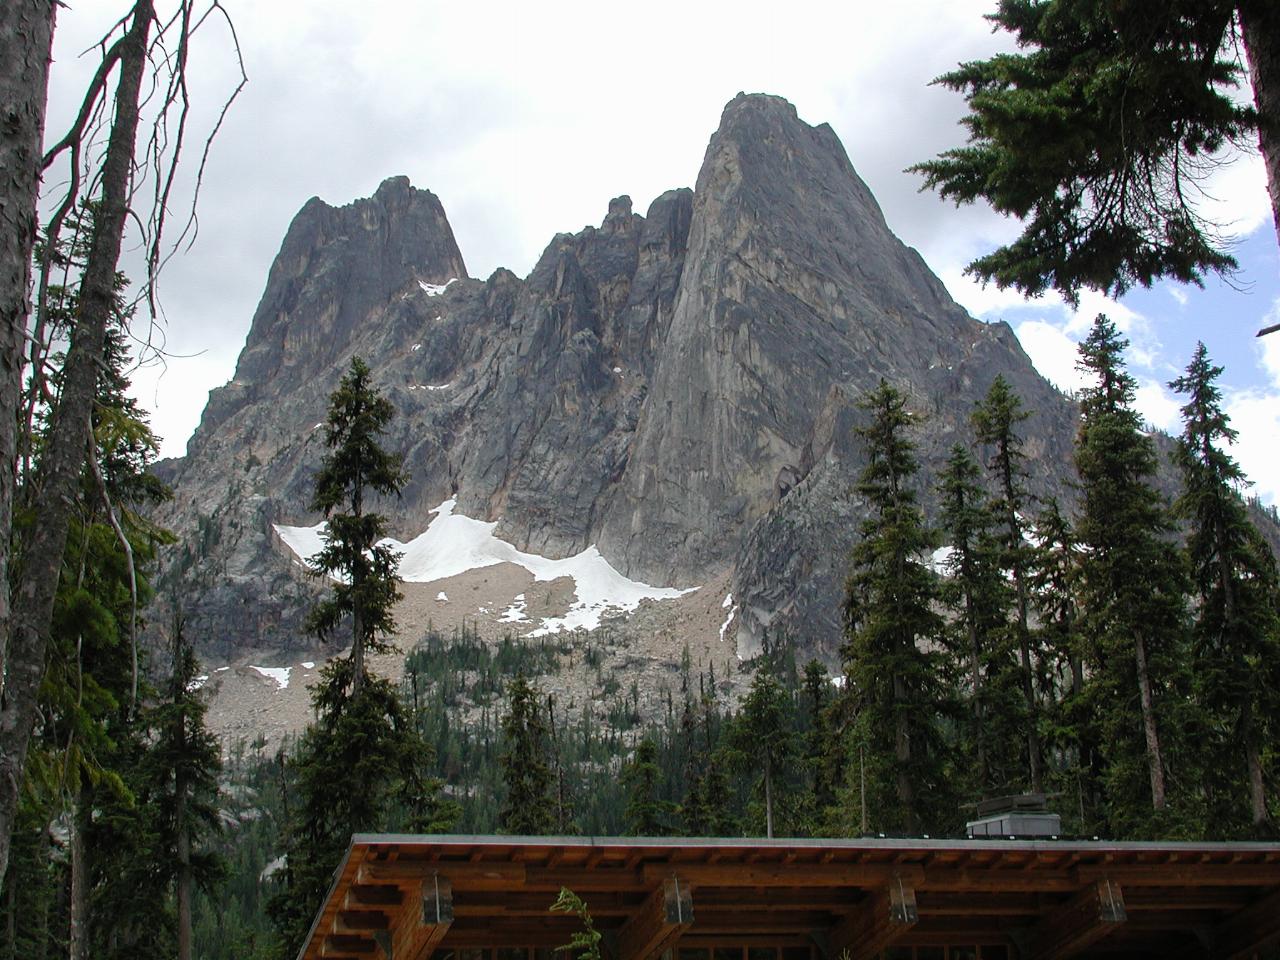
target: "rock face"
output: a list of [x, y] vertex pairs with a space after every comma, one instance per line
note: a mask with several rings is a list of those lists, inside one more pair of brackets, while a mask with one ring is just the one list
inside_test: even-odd
[[926, 419], [919, 438], [926, 485], [997, 373], [1006, 376], [1036, 414], [1026, 428], [1034, 487], [1057, 491], [1070, 452], [1073, 407], [1037, 375], [1007, 326], [980, 324], [956, 305], [916, 252], [897, 241], [829, 126], [809, 127], [778, 97], [740, 95], [726, 107], [695, 186], [662, 194], [641, 217], [625, 196], [612, 201], [600, 227], [554, 238], [526, 280], [500, 269], [485, 281], [469, 279], [439, 201], [400, 178], [386, 181], [372, 198], [334, 209], [314, 198], [298, 213], [272, 269], [233, 382], [214, 391], [185, 457], [159, 467], [178, 493], [163, 519], [183, 538], [167, 574], [184, 585], [191, 633], [218, 654], [243, 646], [300, 644], [300, 607], [313, 588], [273, 540], [271, 523], [315, 523], [307, 507], [327, 397], [353, 353], [364, 357], [399, 411], [386, 444], [403, 452], [411, 479], [400, 502], [383, 505], [402, 540], [421, 532], [434, 506], [453, 494], [468, 516], [501, 521], [497, 533], [527, 551], [562, 557], [595, 543], [615, 568], [650, 583], [688, 586], [732, 571], [740, 641], [749, 651], [767, 631], [790, 634], [806, 649], [831, 656], [838, 642], [839, 600], [860, 506], [849, 490], [864, 457], [854, 434], [857, 397], [883, 377], [907, 390]]

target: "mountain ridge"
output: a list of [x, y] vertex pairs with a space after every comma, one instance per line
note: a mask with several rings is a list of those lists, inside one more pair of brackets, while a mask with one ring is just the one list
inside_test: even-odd
[[339, 208], [308, 200], [285, 235], [231, 383], [214, 391], [185, 457], [157, 468], [177, 493], [160, 517], [185, 543], [168, 560], [166, 578], [187, 585], [192, 633], [223, 653], [244, 646], [304, 646], [297, 613], [316, 591], [271, 536], [274, 524], [305, 525], [326, 397], [351, 354], [362, 354], [398, 410], [385, 444], [404, 453], [410, 478], [400, 501], [383, 505], [401, 541], [426, 530], [432, 508], [454, 496], [465, 516], [498, 523], [497, 535], [524, 551], [551, 557], [574, 555], [593, 543], [622, 574], [651, 584], [687, 586], [731, 573], [741, 612], [735, 623], [748, 655], [768, 631], [789, 633], [806, 649], [832, 658], [839, 641], [838, 608], [858, 504], [848, 488], [863, 458], [852, 432], [857, 396], [884, 377], [905, 387], [928, 417], [919, 436], [926, 483], [997, 372], [1005, 374], [1039, 416], [1029, 427], [1033, 490], [1062, 493], [1074, 421], [1072, 405], [1037, 375], [1007, 326], [981, 324], [957, 306], [917, 252], [897, 241], [830, 126], [805, 124], [782, 98], [741, 94], [727, 105], [694, 187], [663, 192], [640, 216], [626, 196], [613, 199], [600, 226], [554, 237], [525, 279], [499, 268], [486, 281], [469, 278], [440, 201], [401, 177], [387, 179], [373, 196]]

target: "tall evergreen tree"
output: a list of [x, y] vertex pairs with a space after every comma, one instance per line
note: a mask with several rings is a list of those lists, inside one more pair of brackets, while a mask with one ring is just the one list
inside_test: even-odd
[[1176, 828], [1162, 815], [1169, 803], [1168, 773], [1175, 768], [1178, 782], [1191, 783], [1194, 770], [1177, 767], [1190, 759], [1179, 750], [1180, 732], [1191, 729], [1198, 718], [1185, 715], [1190, 693], [1186, 669], [1185, 570], [1174, 542], [1166, 503], [1152, 484], [1157, 464], [1155, 450], [1133, 405], [1136, 387], [1123, 362], [1124, 341], [1111, 321], [1100, 314], [1080, 349], [1079, 367], [1094, 379], [1081, 397], [1082, 419], [1075, 452], [1083, 502], [1078, 532], [1086, 551], [1082, 572], [1082, 631], [1096, 679], [1092, 683], [1100, 725], [1111, 831], [1123, 835], [1163, 833]]
[[659, 796], [661, 772], [658, 763], [657, 747], [651, 738], [646, 737], [637, 744], [632, 757], [622, 770], [621, 781], [627, 793], [627, 800], [624, 817], [627, 836], [659, 837], [669, 834], [668, 823], [672, 805]]
[[1001, 550], [1000, 561], [1012, 580], [1016, 603], [1015, 633], [1021, 668], [1021, 686], [1027, 720], [1024, 726], [1030, 789], [1038, 793], [1043, 791], [1042, 757], [1037, 704], [1034, 687], [1034, 669], [1028, 602], [1028, 568], [1030, 560], [1023, 516], [1030, 498], [1025, 486], [1026, 476], [1022, 440], [1016, 428], [1030, 416], [1022, 407], [1020, 399], [1002, 375], [997, 375], [984, 399], [975, 410], [972, 418], [977, 440], [991, 449], [988, 468], [998, 490], [991, 507], [1000, 531]]
[[1030, 578], [1032, 606], [1037, 617], [1037, 644], [1045, 659], [1047, 668], [1041, 675], [1042, 693], [1048, 704], [1046, 711], [1047, 728], [1046, 749], [1057, 758], [1056, 770], [1050, 771], [1058, 790], [1072, 799], [1063, 812], [1073, 811], [1077, 819], [1073, 832], [1089, 836], [1102, 830], [1101, 762], [1097, 720], [1086, 686], [1084, 644], [1079, 630], [1082, 551], [1074, 528], [1055, 498], [1046, 499], [1033, 524], [1035, 545]]
[[172, 624], [172, 664], [166, 697], [154, 709], [151, 720], [157, 735], [147, 758], [159, 810], [159, 833], [173, 874], [176, 910], [178, 960], [191, 960], [193, 953], [192, 928], [192, 900], [196, 884], [210, 885], [222, 876], [224, 868], [219, 858], [208, 851], [208, 842], [220, 830], [217, 793], [221, 761], [218, 743], [205, 726], [206, 709], [197, 684], [198, 662], [185, 636], [181, 609], [175, 609]]
[[1244, 784], [1244, 790], [1219, 791], [1230, 797], [1246, 793], [1253, 831], [1268, 829], [1271, 817], [1266, 789], [1269, 777], [1263, 745], [1274, 741], [1280, 714], [1280, 584], [1274, 555], [1251, 522], [1240, 491], [1246, 481], [1241, 469], [1225, 448], [1238, 436], [1222, 407], [1220, 390], [1215, 383], [1223, 369], [1210, 363], [1205, 345], [1200, 342], [1184, 374], [1169, 385], [1188, 399], [1182, 410], [1184, 427], [1175, 456], [1183, 478], [1183, 493], [1176, 505], [1177, 514], [1190, 525], [1187, 550], [1198, 599], [1195, 628], [1196, 674], [1208, 711], [1222, 722], [1209, 725], [1210, 735], [1222, 730], [1224, 742], [1212, 745], [1209, 755], [1219, 761], [1217, 773], [1205, 782], [1217, 784]]
[[847, 684], [845, 695], [853, 699], [852, 752], [860, 755], [865, 770], [873, 830], [915, 832], [941, 822], [945, 809], [955, 809], [949, 801], [946, 748], [942, 734], [942, 714], [949, 706], [938, 645], [944, 627], [934, 606], [937, 595], [936, 578], [923, 558], [936, 546], [910, 485], [918, 467], [908, 434], [914, 423], [903, 394], [883, 380], [859, 405], [870, 414], [870, 423], [858, 430], [869, 456], [856, 490], [868, 502], [869, 516], [863, 521], [853, 553], [846, 608], [846, 640], [842, 648]]
[[504, 749], [500, 760], [506, 791], [500, 814], [500, 829], [505, 833], [521, 835], [547, 835], [555, 830], [555, 804], [551, 794], [552, 779], [548, 758], [548, 733], [537, 692], [521, 672], [507, 686], [508, 711], [502, 722]]
[[799, 748], [794, 728], [794, 705], [788, 693], [766, 664], [757, 670], [750, 689], [728, 731], [728, 743], [732, 753], [734, 766], [750, 776], [755, 791], [763, 804], [763, 824], [766, 837], [774, 837], [775, 815], [785, 804], [783, 796], [789, 772], [795, 761]]
[[387, 521], [383, 515], [366, 510], [367, 494], [398, 495], [404, 480], [400, 457], [384, 450], [378, 441], [395, 413], [391, 403], [374, 389], [369, 368], [360, 357], [353, 357], [348, 371], [331, 397], [323, 436], [329, 450], [316, 477], [312, 508], [323, 512], [327, 522], [323, 548], [310, 562], [317, 574], [341, 576], [330, 597], [315, 607], [308, 626], [323, 639], [332, 635], [343, 621], [350, 617], [353, 669], [350, 674], [353, 695], [358, 693], [366, 675], [365, 652], [383, 652], [391, 647], [386, 638], [394, 632], [393, 605], [402, 597], [397, 588], [396, 572], [399, 556], [381, 541], [386, 535]]
[[941, 597], [954, 613], [948, 631], [968, 695], [968, 721], [964, 747], [972, 760], [973, 787], [984, 797], [1012, 791], [1013, 785], [1023, 782], [1020, 743], [1028, 743], [1025, 731], [1030, 721], [1022, 694], [1012, 630], [1007, 620], [1011, 592], [1004, 578], [1001, 561], [1002, 545], [993, 535], [993, 521], [980, 480], [981, 470], [965, 446], [955, 445], [938, 482], [941, 505], [939, 526], [951, 549], [944, 564], [947, 575], [941, 586]]
[[804, 669], [802, 693], [803, 710], [807, 715], [807, 731], [804, 743], [804, 764], [808, 774], [811, 799], [810, 819], [815, 833], [824, 821], [828, 810], [836, 802], [830, 759], [833, 738], [830, 721], [831, 682], [825, 666], [820, 660], [809, 660]]
[[417, 729], [416, 719], [391, 682], [368, 672], [364, 653], [390, 649], [388, 638], [395, 630], [393, 606], [400, 597], [395, 576], [398, 554], [381, 544], [386, 518], [366, 510], [366, 493], [396, 494], [402, 481], [399, 458], [383, 450], [378, 441], [394, 412], [391, 404], [372, 387], [370, 369], [357, 357], [331, 397], [324, 438], [330, 450], [317, 476], [313, 507], [323, 512], [329, 522], [323, 549], [310, 563], [317, 574], [337, 575], [330, 597], [318, 602], [307, 623], [320, 639], [327, 639], [348, 616], [352, 626], [351, 655], [329, 662], [311, 696], [317, 719], [302, 736], [292, 762], [296, 797], [289, 818], [283, 886], [269, 903], [281, 957], [296, 952], [326, 891], [330, 875], [354, 833], [387, 830], [398, 818], [418, 829], [445, 829], [456, 817], [457, 807], [439, 800], [439, 782], [427, 773], [435, 755]]

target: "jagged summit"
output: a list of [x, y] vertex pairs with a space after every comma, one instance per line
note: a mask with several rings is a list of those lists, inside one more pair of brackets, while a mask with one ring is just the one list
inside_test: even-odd
[[401, 178], [387, 179], [373, 196], [338, 209], [313, 199], [295, 217], [271, 272], [234, 380], [214, 393], [186, 458], [165, 467], [178, 495], [164, 521], [200, 548], [174, 557], [171, 571], [196, 584], [188, 610], [201, 635], [232, 644], [283, 645], [298, 637], [293, 611], [309, 591], [272, 538], [273, 523], [309, 526], [309, 484], [321, 451], [313, 429], [348, 357], [360, 352], [399, 409], [387, 445], [404, 453], [410, 480], [402, 500], [385, 506], [404, 541], [425, 530], [434, 507], [455, 496], [459, 514], [498, 523], [496, 535], [523, 550], [549, 557], [573, 556], [594, 544], [626, 576], [652, 584], [688, 586], [731, 575], [747, 645], [765, 629], [804, 629], [806, 646], [832, 652], [839, 634], [835, 616], [857, 505], [847, 490], [862, 456], [852, 436], [856, 397], [883, 376], [906, 387], [930, 416], [922, 450], [928, 476], [996, 372], [1003, 373], [1038, 411], [1032, 468], [1041, 487], [1051, 487], [1070, 446], [1072, 410], [1034, 371], [1007, 327], [979, 324], [955, 304], [918, 255], [895, 238], [831, 128], [805, 124], [786, 100], [756, 93], [731, 100], [709, 144], [695, 188], [664, 192], [640, 216], [625, 195], [611, 200], [600, 226], [554, 237], [526, 279], [499, 269], [486, 281], [470, 280], [438, 199]]

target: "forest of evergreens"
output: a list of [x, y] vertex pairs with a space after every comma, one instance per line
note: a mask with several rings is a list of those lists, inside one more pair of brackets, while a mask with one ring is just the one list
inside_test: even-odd
[[[685, 662], [660, 704], [640, 704], [637, 685], [602, 672], [594, 699], [562, 703], [541, 688], [569, 663], [599, 664], [600, 636], [486, 640], [467, 628], [447, 637], [431, 629], [409, 648], [398, 687], [356, 665], [362, 650], [387, 649], [394, 626], [394, 558], [367, 548], [381, 538], [384, 519], [367, 509], [362, 484], [380, 476], [388, 493], [400, 482], [399, 461], [376, 442], [392, 413], [358, 359], [332, 401], [316, 505], [330, 519], [329, 549], [313, 562], [318, 573], [341, 573], [310, 623], [319, 636], [352, 642], [352, 654], [331, 661], [313, 695], [316, 720], [301, 736], [270, 752], [263, 741], [235, 745], [222, 761], [205, 730], [195, 665], [174, 603], [164, 651], [144, 651], [135, 699], [125, 624], [134, 614], [116, 536], [85, 494], [84, 561], [64, 571], [55, 657], [42, 692], [44, 715], [5, 886], [5, 957], [170, 955], [189, 936], [201, 958], [291, 957], [353, 832], [734, 836], [960, 835], [978, 800], [1009, 794], [1046, 793], [1068, 836], [1161, 839], [1272, 838], [1280, 630], [1276, 561], [1242, 495], [1243, 479], [1225, 447], [1232, 434], [1203, 347], [1172, 386], [1185, 398], [1185, 428], [1172, 458], [1182, 494], [1169, 501], [1155, 484], [1162, 460], [1135, 410], [1118, 331], [1101, 316], [1080, 351], [1093, 385], [1082, 392], [1074, 509], [1027, 492], [1022, 430], [1031, 413], [1000, 378], [974, 412], [971, 438], [956, 445], [939, 479], [937, 527], [925, 524], [911, 436], [921, 421], [906, 395], [884, 381], [862, 401], [866, 464], [855, 485], [868, 507], [849, 566], [845, 640], [834, 672], [820, 661], [797, 662], [805, 637], [771, 637], [754, 663], [750, 690], [736, 703], [712, 664]], [[135, 444], [105, 458], [113, 484], [149, 486], [146, 425], [115, 387], [102, 402]], [[125, 510], [140, 572], [162, 534]]]

